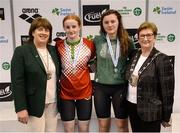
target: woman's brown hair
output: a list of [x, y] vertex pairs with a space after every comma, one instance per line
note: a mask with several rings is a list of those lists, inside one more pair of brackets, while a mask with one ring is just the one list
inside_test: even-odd
[[33, 42], [34, 38], [32, 34], [33, 34], [33, 33], [37, 28], [42, 27], [49, 30], [50, 32], [50, 34], [48, 42], [49, 43], [53, 42], [52, 41], [52, 27], [51, 23], [45, 18], [39, 17], [35, 19], [34, 19], [32, 23], [31, 24], [29, 31], [29, 42]]
[[70, 14], [70, 15], [65, 16], [63, 20], [63, 28], [64, 26], [64, 22], [69, 19], [72, 19], [77, 21], [79, 26], [81, 26], [81, 21], [79, 17], [80, 16], [78, 16], [74, 14]]
[[140, 30], [141, 31], [145, 29], [151, 29], [153, 33], [154, 36], [158, 36], [157, 35], [158, 30], [156, 25], [154, 23], [145, 21], [145, 22], [142, 23], [139, 27], [137, 31], [138, 37], [139, 37]]

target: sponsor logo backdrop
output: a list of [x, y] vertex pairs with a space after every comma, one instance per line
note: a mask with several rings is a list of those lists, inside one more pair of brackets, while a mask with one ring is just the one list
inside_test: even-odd
[[62, 34], [63, 30], [62, 23], [63, 18], [67, 15], [73, 13], [77, 15], [79, 15], [79, 2], [78, 0], [74, 1], [70, 0], [32, 0], [28, 1], [20, 0], [13, 0], [13, 9], [14, 17], [15, 33], [15, 37], [16, 43], [15, 41], [16, 46], [18, 46], [24, 44], [28, 37], [28, 33], [31, 22], [36, 18], [40, 16], [45, 17], [50, 21], [53, 27], [53, 37], [51, 38], [55, 39], [60, 37], [64, 37], [64, 34]]
[[12, 56], [13, 50], [12, 32], [12, 21], [11, 17], [10, 2], [9, 0], [1, 0], [0, 3], [0, 83], [3, 82], [9, 82], [10, 80], [10, 61]]
[[[10, 63], [12, 56], [13, 52], [13, 48], [14, 42], [13, 43], [12, 24], [12, 17], [11, 19], [12, 14], [11, 13], [10, 0], [0, 0], [0, 115], [0, 120], [9, 120], [17, 118], [13, 116], [15, 116], [12, 99], [12, 91], [10, 88]], [[11, 116], [5, 115], [7, 114], [12, 114]]]
[[180, 1], [176, 0], [170, 0], [172, 1], [164, 0], [166, 1], [160, 0], [149, 0], [148, 20], [153, 22], [157, 25], [159, 30], [158, 33], [156, 46], [158, 49], [172, 57], [176, 56], [175, 57], [175, 58], [176, 59], [172, 58], [174, 60], [175, 64], [175, 88], [174, 107], [174, 112], [180, 112], [180, 107], [178, 103], [178, 102], [180, 99], [180, 90], [178, 89], [180, 86], [180, 82], [179, 84], [178, 79], [180, 79], [180, 55], [179, 51], [180, 47], [179, 42], [180, 44], [179, 34], [180, 36], [180, 24], [179, 26], [180, 20], [180, 8], [179, 10], [180, 5]]

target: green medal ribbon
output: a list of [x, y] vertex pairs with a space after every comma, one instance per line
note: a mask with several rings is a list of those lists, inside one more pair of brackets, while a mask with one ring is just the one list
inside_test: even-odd
[[79, 41], [71, 41], [73, 42], [66, 40], [66, 43], [71, 47], [70, 52], [71, 50], [71, 59], [74, 59], [75, 47], [75, 46], [79, 44], [81, 39], [77, 40]]

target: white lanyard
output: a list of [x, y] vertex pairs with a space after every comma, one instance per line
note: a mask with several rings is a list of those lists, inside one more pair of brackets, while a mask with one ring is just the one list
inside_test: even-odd
[[120, 51], [120, 45], [119, 47], [120, 43], [118, 38], [117, 40], [116, 52], [116, 56], [114, 56], [114, 54], [110, 40], [109, 36], [107, 34], [106, 36], [107, 42], [109, 49], [110, 54], [113, 62], [114, 67], [117, 67], [119, 57]]
[[81, 38], [80, 44], [76, 45], [78, 46], [78, 49], [77, 54], [75, 51], [75, 57], [76, 58], [72, 59], [70, 54], [71, 54], [70, 48], [68, 48], [68, 43], [67, 45], [66, 41], [63, 42], [65, 42], [65, 46], [66, 52], [67, 52], [69, 57], [69, 61], [72, 62], [73, 68], [75, 68], [77, 63], [79, 53], [83, 43], [82, 39]]

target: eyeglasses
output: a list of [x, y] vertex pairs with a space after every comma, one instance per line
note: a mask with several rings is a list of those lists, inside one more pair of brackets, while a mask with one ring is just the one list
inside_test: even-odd
[[146, 36], [147, 39], [151, 39], [154, 35], [153, 33], [149, 33], [147, 34], [143, 34], [139, 35], [140, 40], [141, 39], [144, 39]]

